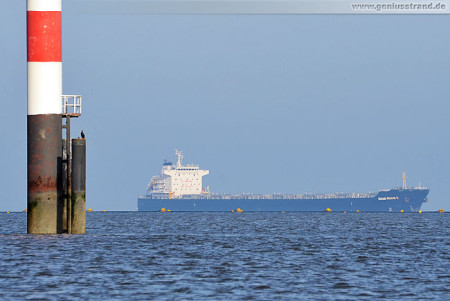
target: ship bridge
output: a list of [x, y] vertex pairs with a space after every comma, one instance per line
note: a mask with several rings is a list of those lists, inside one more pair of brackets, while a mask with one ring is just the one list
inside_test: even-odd
[[163, 171], [163, 174], [170, 177], [170, 193], [175, 196], [192, 195], [197, 195], [202, 193], [202, 177], [209, 174], [209, 170], [201, 170], [198, 165], [188, 164], [183, 166], [182, 161], [184, 156], [182, 151], [176, 150], [175, 154], [178, 156], [177, 164], [175, 168], [171, 169], [167, 169]]
[[201, 170], [198, 164], [187, 164], [183, 165], [183, 152], [176, 150], [175, 154], [179, 157], [175, 166], [166, 160], [164, 161], [160, 175], [153, 176], [147, 190], [151, 195], [165, 195], [169, 194], [169, 197], [181, 197], [184, 195], [200, 195], [208, 192], [203, 189], [202, 182], [202, 177], [209, 174], [209, 170]]

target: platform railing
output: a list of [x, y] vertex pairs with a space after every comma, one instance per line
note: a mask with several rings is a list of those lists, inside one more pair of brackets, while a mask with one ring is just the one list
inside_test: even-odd
[[80, 95], [62, 95], [62, 111], [63, 115], [80, 116], [82, 111], [82, 96]]

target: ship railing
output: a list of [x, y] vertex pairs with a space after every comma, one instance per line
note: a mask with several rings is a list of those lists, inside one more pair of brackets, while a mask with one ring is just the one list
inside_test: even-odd
[[[306, 199], [312, 200], [317, 199], [326, 199], [365, 198], [372, 198], [376, 196], [376, 193], [360, 193], [344, 194], [297, 194], [281, 195], [277, 194], [275, 199]], [[172, 198], [191, 199], [195, 199], [199, 198], [206, 199], [221, 199], [225, 200], [234, 199], [249, 199], [253, 200], [264, 199], [274, 199], [274, 194], [269, 195], [267, 194], [262, 195], [254, 194], [213, 194], [209, 195], [201, 194], [197, 194], [195, 195], [172, 196]], [[146, 196], [156, 199], [164, 199], [168, 198], [168, 194], [163, 192], [154, 192]]]
[[181, 168], [186, 167], [192, 167], [199, 168], [199, 164], [195, 164], [190, 163], [186, 164], [182, 164], [184, 165], [180, 166]]
[[391, 189], [384, 189], [378, 191], [382, 192], [388, 192], [392, 190], [426, 190], [429, 188], [421, 186], [416, 186], [414, 187], [407, 187], [406, 189], [402, 187], [395, 187]]
[[200, 197], [206, 199], [222, 199], [226, 200], [231, 199], [245, 199], [249, 200], [276, 199], [307, 199], [311, 200], [318, 199], [343, 199], [348, 198], [352, 199], [359, 198], [371, 198], [376, 196], [376, 193], [357, 193], [347, 194], [342, 193], [338, 194], [285, 194], [287, 195], [279, 194], [222, 194], [216, 194], [206, 195], [202, 194], [198, 195], [186, 195], [182, 198], [198, 198]]
[[422, 186], [417, 186], [412, 189], [421, 190], [426, 190], [429, 188]]

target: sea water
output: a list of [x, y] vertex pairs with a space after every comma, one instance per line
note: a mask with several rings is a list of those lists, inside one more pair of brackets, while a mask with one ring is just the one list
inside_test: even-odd
[[26, 213], [0, 213], [0, 299], [59, 300], [81, 299], [176, 300], [363, 300], [382, 299], [421, 300], [450, 300], [450, 257], [449, 214], [427, 213], [249, 213], [205, 213], [95, 212], [87, 214], [87, 233], [83, 235], [26, 235]]

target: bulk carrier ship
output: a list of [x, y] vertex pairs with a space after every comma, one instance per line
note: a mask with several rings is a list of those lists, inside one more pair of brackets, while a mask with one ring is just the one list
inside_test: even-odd
[[219, 194], [210, 192], [209, 187], [203, 188], [202, 177], [209, 174], [209, 170], [201, 170], [198, 165], [191, 164], [183, 165], [183, 152], [176, 150], [178, 158], [176, 165], [166, 160], [163, 164], [161, 174], [152, 177], [145, 195], [139, 196], [138, 201], [138, 211], [159, 211], [163, 208], [173, 211], [232, 211], [238, 208], [243, 211], [323, 211], [327, 210], [347, 212], [410, 212], [419, 211], [423, 203], [427, 202], [428, 188], [420, 187], [406, 188], [406, 176], [403, 172], [403, 184], [401, 188], [381, 190], [376, 193], [362, 193], [310, 194]]

